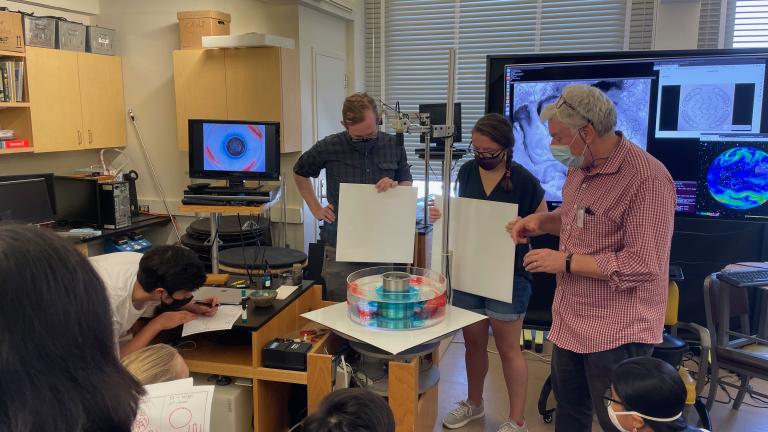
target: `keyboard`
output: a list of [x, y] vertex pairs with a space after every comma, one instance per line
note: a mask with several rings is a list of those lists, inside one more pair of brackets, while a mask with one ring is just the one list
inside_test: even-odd
[[716, 275], [718, 279], [734, 286], [741, 287], [768, 286], [768, 269], [763, 270], [759, 269], [753, 270], [722, 271]]
[[181, 200], [182, 204], [187, 205], [217, 206], [249, 206], [254, 207], [258, 206], [259, 202], [249, 201], [235, 201], [215, 200], [196, 198], [188, 198], [186, 197]]
[[250, 196], [227, 195], [217, 195], [195, 194], [185, 194], [183, 199], [194, 199], [212, 201], [246, 201], [256, 203], [267, 203], [270, 201], [270, 197], [261, 195], [262, 196], [248, 195]]

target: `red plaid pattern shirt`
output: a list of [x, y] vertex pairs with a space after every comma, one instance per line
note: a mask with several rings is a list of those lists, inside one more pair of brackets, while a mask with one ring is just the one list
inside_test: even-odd
[[[609, 350], [628, 343], [642, 343], [653, 344], [661, 342], [668, 291], [668, 269], [676, 199], [675, 188], [670, 174], [660, 162], [622, 136], [620, 143], [604, 165], [592, 172], [579, 168], [570, 168], [563, 189], [563, 206], [555, 211], [561, 216], [560, 247], [563, 252], [593, 256], [603, 274], [609, 275], [609, 281], [568, 274], [558, 275], [556, 292], [552, 309], [553, 321], [548, 339], [561, 348], [580, 353], [591, 353]], [[580, 208], [585, 212], [582, 224], [577, 223]]]

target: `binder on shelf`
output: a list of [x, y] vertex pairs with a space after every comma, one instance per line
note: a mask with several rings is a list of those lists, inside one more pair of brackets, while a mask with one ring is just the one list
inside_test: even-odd
[[15, 61], [15, 68], [14, 72], [16, 93], [16, 102], [23, 102], [24, 98], [24, 61]]

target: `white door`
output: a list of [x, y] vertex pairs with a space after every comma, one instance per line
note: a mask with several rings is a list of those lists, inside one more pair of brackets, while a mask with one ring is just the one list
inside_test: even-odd
[[[347, 92], [346, 60], [344, 55], [323, 50], [313, 49], [313, 142], [316, 142], [324, 137], [342, 131], [341, 120], [341, 109]], [[305, 223], [305, 250], [309, 242], [313, 242], [319, 237], [319, 222], [311, 216], [311, 212], [306, 209], [306, 213], [314, 223]], [[318, 179], [314, 180], [315, 190], [321, 203], [325, 203], [325, 174], [323, 171]]]

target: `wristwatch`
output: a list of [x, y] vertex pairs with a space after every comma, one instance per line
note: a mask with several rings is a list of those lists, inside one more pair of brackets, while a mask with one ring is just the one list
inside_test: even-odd
[[571, 274], [571, 260], [573, 255], [572, 253], [568, 253], [566, 256], [565, 261], [565, 273]]

